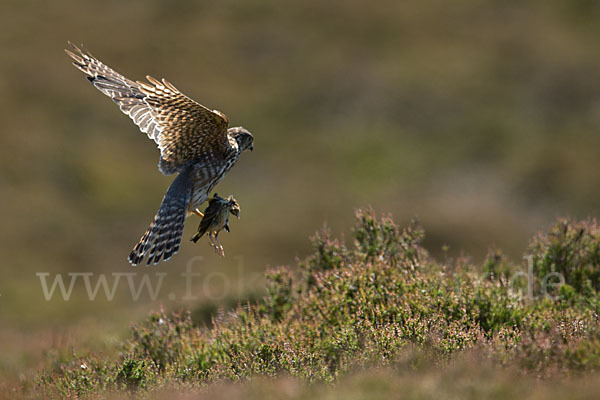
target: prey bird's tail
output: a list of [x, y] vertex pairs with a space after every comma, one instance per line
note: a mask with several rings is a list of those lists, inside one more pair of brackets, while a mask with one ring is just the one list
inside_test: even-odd
[[204, 232], [200, 233], [201, 232], [197, 232], [190, 240], [195, 243], [197, 243], [198, 240], [203, 236]]
[[140, 240], [135, 246], [129, 256], [128, 261], [133, 265], [140, 264], [147, 255], [147, 265], [152, 263], [157, 264], [162, 258], [165, 262], [178, 251], [180, 244], [187, 212], [187, 207], [190, 200], [192, 186], [187, 172], [183, 171], [172, 183], [164, 197], [159, 209], [152, 222]]

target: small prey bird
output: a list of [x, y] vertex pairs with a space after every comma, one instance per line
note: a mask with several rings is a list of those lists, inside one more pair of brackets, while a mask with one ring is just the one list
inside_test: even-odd
[[191, 239], [195, 244], [208, 230], [208, 234], [211, 246], [213, 246], [217, 254], [224, 256], [224, 250], [218, 239], [219, 232], [223, 229], [230, 233], [228, 222], [230, 213], [239, 218], [240, 207], [237, 201], [231, 195], [227, 199], [220, 197], [216, 192], [211, 200], [209, 200], [209, 205], [205, 210], [197, 232]]

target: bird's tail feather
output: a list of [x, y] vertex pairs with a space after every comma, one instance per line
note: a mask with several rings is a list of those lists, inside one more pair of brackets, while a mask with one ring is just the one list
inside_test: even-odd
[[187, 207], [190, 199], [191, 189], [191, 183], [187, 174], [183, 171], [172, 183], [164, 197], [160, 207], [153, 221], [139, 241], [134, 247], [127, 260], [134, 266], [142, 262], [147, 255], [147, 265], [152, 263], [157, 264], [162, 258], [165, 262], [178, 251], [180, 244], [186, 217]]
[[203, 233], [197, 232], [190, 240], [195, 243], [197, 243], [198, 240], [203, 236], [204, 232]]

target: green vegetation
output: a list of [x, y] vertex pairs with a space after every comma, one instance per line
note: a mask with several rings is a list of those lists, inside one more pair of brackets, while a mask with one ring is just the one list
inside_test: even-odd
[[[274, 379], [273, 396], [282, 379], [300, 387], [298, 394], [331, 390], [331, 396], [344, 395], [346, 388], [305, 387], [297, 381], [316, 384], [346, 381], [353, 375], [358, 388], [364, 381], [364, 394], [371, 385], [383, 396], [391, 394], [419, 371], [444, 386], [445, 374], [457, 374], [460, 381], [467, 378], [461, 368], [474, 373], [479, 381], [475, 393], [500, 393], [504, 399], [535, 378], [577, 377], [600, 369], [600, 327], [597, 322], [597, 311], [600, 304], [595, 285], [600, 262], [597, 256], [600, 239], [596, 221], [577, 222], [559, 221], [548, 232], [538, 235], [529, 246], [535, 273], [515, 280], [519, 267], [509, 262], [498, 251], [490, 253], [481, 269], [467, 263], [438, 263], [421, 247], [425, 232], [415, 223], [401, 230], [389, 217], [377, 219], [372, 211], [359, 211], [351, 245], [333, 238], [325, 228], [313, 238], [314, 252], [296, 268], [275, 268], [267, 273], [267, 291], [263, 300], [239, 305], [207, 327], [192, 318], [189, 311], [153, 313], [142, 323], [133, 328], [118, 357], [101, 357], [91, 354], [77, 354], [55, 363], [52, 369], [42, 372], [31, 386], [33, 393], [43, 396], [84, 396], [102, 393], [135, 393], [141, 396], [160, 396], [162, 391], [211, 391], [215, 382], [253, 381], [244, 391], [265, 390], [265, 379]], [[547, 271], [558, 271], [565, 276], [565, 286], [556, 289], [555, 298], [540, 290], [541, 284], [529, 295], [529, 279], [542, 280]], [[487, 388], [484, 383], [494, 369], [503, 377]], [[417, 380], [406, 387], [418, 393], [423, 389]], [[510, 389], [508, 381], [512, 373], [519, 383]]]

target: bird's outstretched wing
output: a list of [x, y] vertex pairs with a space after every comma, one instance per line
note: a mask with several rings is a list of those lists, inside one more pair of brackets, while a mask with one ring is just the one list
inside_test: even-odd
[[147, 75], [148, 83], [132, 81], [105, 65], [83, 48], [81, 49], [69, 42], [72, 50], [64, 50], [74, 60], [73, 65], [85, 73], [89, 81], [100, 91], [111, 98], [120, 108], [122, 112], [128, 115], [141, 130], [157, 143], [161, 153], [159, 168], [161, 172], [168, 175], [180, 171], [189, 161], [204, 158], [206, 163], [211, 164], [224, 155], [229, 147], [227, 135], [228, 120], [226, 116], [218, 111], [206, 108], [183, 94], [166, 80], [159, 81]]

